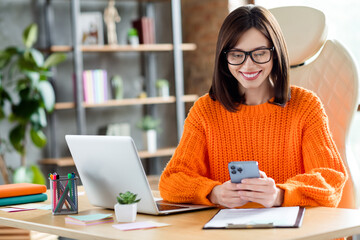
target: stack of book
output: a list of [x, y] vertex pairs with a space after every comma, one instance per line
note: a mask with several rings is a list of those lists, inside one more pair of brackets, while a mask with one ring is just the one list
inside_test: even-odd
[[137, 29], [139, 36], [139, 42], [142, 44], [154, 44], [156, 40], [155, 39], [155, 33], [154, 20], [153, 18], [145, 17], [140, 17], [142, 18], [133, 21], [132, 23], [134, 28]]
[[84, 99], [85, 103], [101, 103], [107, 101], [109, 98], [108, 94], [108, 90], [107, 71], [105, 70], [97, 69], [95, 70], [87, 70], [83, 71], [83, 87]]
[[45, 185], [36, 184], [28, 183], [18, 183], [14, 184], [10, 184], [0, 185], [0, 206], [2, 206], [20, 204], [35, 202], [38, 202], [47, 200], [47, 195], [45, 194], [46, 190], [47, 190]]

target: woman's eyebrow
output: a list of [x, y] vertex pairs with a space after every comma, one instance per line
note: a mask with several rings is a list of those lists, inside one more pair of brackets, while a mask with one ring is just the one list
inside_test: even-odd
[[[268, 46], [261, 46], [259, 47], [253, 48], [253, 49], [248, 52], [260, 49], [269, 48]], [[246, 51], [240, 48], [233, 48], [229, 50], [235, 50], [247, 52], [249, 51]]]

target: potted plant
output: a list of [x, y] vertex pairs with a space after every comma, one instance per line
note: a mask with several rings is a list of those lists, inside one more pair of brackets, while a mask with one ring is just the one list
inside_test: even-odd
[[[45, 184], [45, 179], [39, 168], [35, 165], [31, 166], [27, 166], [26, 161], [27, 139], [31, 139], [31, 143], [40, 148], [44, 147], [47, 141], [47, 138], [42, 130], [47, 126], [47, 121], [46, 114], [52, 112], [54, 108], [55, 100], [54, 90], [48, 79], [51, 75], [50, 68], [65, 60], [66, 55], [58, 53], [52, 54], [45, 58], [42, 53], [33, 47], [38, 35], [38, 28], [36, 24], [31, 24], [24, 30], [22, 38], [25, 47], [21, 48], [14, 46], [8, 47], [0, 51], [0, 121], [6, 119], [10, 121], [13, 125], [6, 140], [21, 155], [21, 167], [14, 172], [13, 178], [14, 182], [31, 182]], [[0, 166], [5, 166], [4, 152], [0, 152], [2, 164]]]
[[148, 152], [152, 153], [156, 152], [157, 148], [157, 132], [160, 121], [155, 119], [149, 115], [147, 115], [141, 119], [142, 120], [137, 123], [137, 127], [141, 129], [143, 132], [143, 142], [145, 147]]
[[117, 197], [117, 202], [114, 206], [115, 213], [117, 221], [118, 222], [133, 222], [136, 220], [137, 208], [137, 203], [142, 199], [135, 199], [137, 198], [137, 194], [135, 194], [129, 191], [128, 191], [124, 193], [120, 193]]
[[158, 79], [156, 82], [157, 93], [159, 97], [163, 97], [165, 98], [169, 97], [169, 82], [165, 79]]

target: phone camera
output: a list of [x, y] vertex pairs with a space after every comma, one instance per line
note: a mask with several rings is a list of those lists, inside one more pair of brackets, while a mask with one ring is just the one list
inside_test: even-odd
[[234, 170], [231, 171], [232, 174], [236, 174], [236, 171]]
[[231, 166], [231, 169], [235, 169], [235, 166]]
[[240, 167], [237, 169], [239, 173], [240, 173], [244, 170]]

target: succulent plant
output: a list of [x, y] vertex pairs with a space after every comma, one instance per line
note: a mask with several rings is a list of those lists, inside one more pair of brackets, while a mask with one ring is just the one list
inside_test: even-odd
[[117, 200], [119, 204], [131, 204], [139, 202], [142, 199], [135, 199], [137, 198], [137, 194], [135, 194], [129, 191], [128, 191], [124, 193], [119, 193], [119, 196], [117, 196]]

